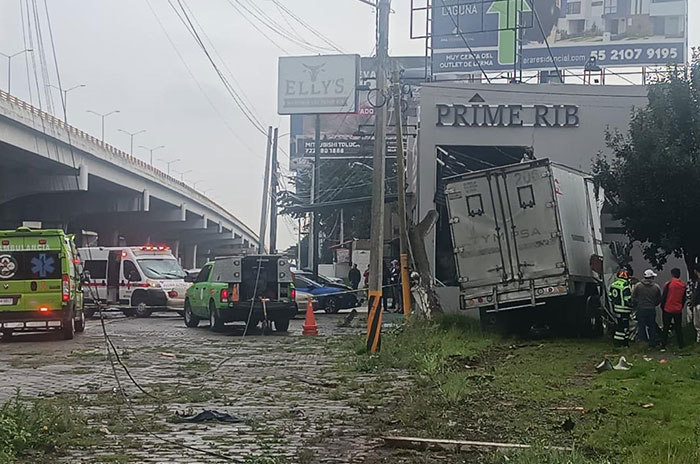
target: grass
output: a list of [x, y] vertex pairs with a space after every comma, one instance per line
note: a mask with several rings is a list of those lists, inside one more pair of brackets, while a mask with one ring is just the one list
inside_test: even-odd
[[[664, 353], [667, 363], [660, 363], [661, 355], [654, 352], [650, 361], [644, 361], [645, 348], [613, 349], [610, 340], [513, 340], [482, 332], [477, 322], [457, 317], [443, 317], [434, 322], [412, 320], [382, 336], [382, 352], [370, 357], [364, 352], [364, 340], [355, 340], [352, 348], [358, 354], [342, 366], [346, 372], [377, 373], [395, 370], [404, 370], [412, 381], [403, 398], [384, 417], [384, 430], [414, 436], [536, 444], [533, 450], [508, 454], [507, 460], [502, 454], [484, 454], [470, 462], [536, 464], [594, 464], [611, 463], [634, 464], [680, 464], [700, 461], [700, 371], [699, 350], [691, 347], [675, 355]], [[614, 362], [623, 353], [634, 366], [630, 371], [613, 371], [597, 374], [593, 366], [606, 355]], [[542, 445], [574, 446], [574, 452], [547, 451]], [[584, 407], [586, 412], [553, 408]]]

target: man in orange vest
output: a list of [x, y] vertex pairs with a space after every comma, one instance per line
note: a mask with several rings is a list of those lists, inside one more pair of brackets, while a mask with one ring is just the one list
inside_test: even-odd
[[676, 333], [679, 348], [683, 348], [682, 317], [682, 311], [685, 304], [686, 294], [686, 284], [680, 278], [681, 274], [680, 269], [676, 268], [671, 270], [672, 278], [664, 285], [662, 294], [661, 307], [663, 311], [663, 321], [662, 350], [666, 348], [669, 331], [673, 328]]

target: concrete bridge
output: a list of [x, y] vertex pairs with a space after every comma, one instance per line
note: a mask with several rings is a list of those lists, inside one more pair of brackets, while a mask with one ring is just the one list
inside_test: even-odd
[[43, 228], [56, 227], [75, 233], [80, 244], [85, 244], [96, 235], [99, 245], [106, 246], [165, 243], [170, 245], [185, 267], [199, 267], [208, 255], [251, 251], [257, 242], [257, 234], [231, 213], [193, 188], [138, 159], [0, 90], [0, 229], [10, 229], [26, 223], [40, 223]]

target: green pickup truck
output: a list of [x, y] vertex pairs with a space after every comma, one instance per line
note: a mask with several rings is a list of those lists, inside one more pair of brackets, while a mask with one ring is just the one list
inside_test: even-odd
[[208, 320], [213, 331], [221, 331], [227, 322], [245, 322], [248, 330], [255, 328], [261, 321], [267, 326], [273, 322], [276, 332], [286, 332], [289, 326], [289, 322], [298, 312], [292, 275], [289, 263], [284, 257], [277, 255], [249, 255], [217, 258], [203, 266], [195, 280], [186, 293], [184, 307], [184, 322], [187, 327], [197, 327], [201, 320]]
[[26, 227], [21, 227], [15, 230], [0, 231], [0, 329], [4, 335], [8, 336], [17, 331], [32, 331], [61, 330], [65, 339], [72, 339], [75, 332], [83, 332], [85, 325], [78, 254], [72, 236], [66, 234], [61, 230], [33, 230]]

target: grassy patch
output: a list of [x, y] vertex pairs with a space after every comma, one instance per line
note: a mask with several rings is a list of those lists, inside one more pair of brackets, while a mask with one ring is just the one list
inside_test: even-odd
[[[474, 321], [452, 317], [444, 317], [434, 322], [413, 320], [383, 335], [381, 354], [369, 357], [364, 350], [364, 340], [356, 339], [351, 347], [358, 354], [342, 366], [345, 372], [377, 374], [395, 369], [405, 370], [412, 383], [398, 403], [385, 413], [379, 431], [424, 437], [509, 442], [545, 445], [574, 446], [574, 452], [550, 451], [541, 446], [529, 451], [504, 454], [481, 453], [473, 462], [551, 463], [592, 464], [604, 463], [645, 464], [675, 464], [700, 462], [700, 399], [700, 364], [696, 347], [683, 351], [680, 356], [669, 355], [662, 364], [658, 352], [648, 361], [644, 360], [644, 347], [613, 350], [610, 340], [549, 340], [527, 341], [507, 339], [483, 332]], [[615, 362], [622, 353], [635, 365], [631, 370], [596, 373], [594, 367], [605, 355]], [[356, 405], [362, 412], [371, 412], [371, 401], [365, 400]], [[371, 391], [364, 398], [372, 398]]]

